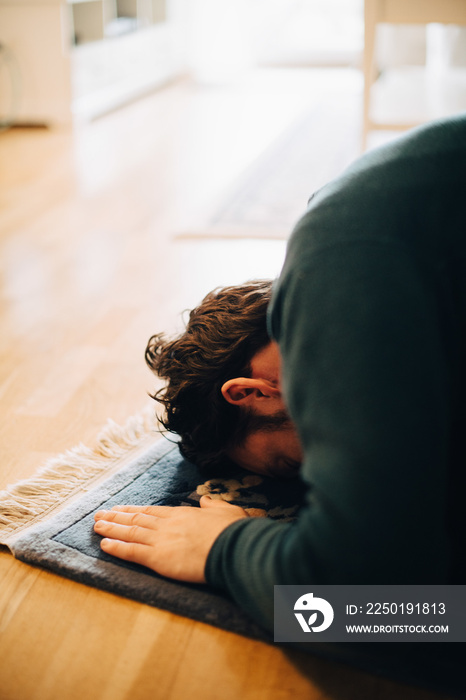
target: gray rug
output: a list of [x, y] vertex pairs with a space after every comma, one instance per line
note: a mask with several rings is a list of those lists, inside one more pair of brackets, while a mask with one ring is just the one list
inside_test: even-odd
[[100, 537], [93, 532], [94, 514], [99, 509], [110, 509], [115, 505], [127, 504], [142, 505], [188, 505], [198, 508], [200, 496], [206, 493], [242, 506], [253, 515], [270, 517], [281, 520], [291, 520], [296, 514], [304, 492], [303, 484], [298, 478], [287, 481], [271, 479], [238, 469], [222, 478], [207, 478], [193, 465], [182, 458], [177, 445], [162, 438], [141, 456], [99, 485], [54, 517], [33, 527], [19, 536], [9, 545], [15, 557], [27, 563], [41, 567], [84, 584], [92, 586], [178, 614], [254, 638], [273, 641], [227, 597], [203, 585], [185, 584], [166, 579], [141, 566], [119, 560], [104, 553], [100, 548]]
[[222, 200], [215, 203], [210, 212], [204, 213], [201, 219], [177, 233], [177, 237], [222, 237], [287, 238], [296, 222], [304, 212], [308, 201], [312, 194], [338, 175], [360, 154], [361, 108], [359, 95], [347, 95], [339, 99], [332, 95], [297, 119], [260, 155], [223, 196]]

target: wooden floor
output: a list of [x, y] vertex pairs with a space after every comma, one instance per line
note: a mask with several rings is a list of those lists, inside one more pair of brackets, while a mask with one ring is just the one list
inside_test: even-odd
[[[1, 317], [0, 346], [1, 456], [0, 487], [29, 476], [49, 457], [82, 441], [90, 445], [109, 416], [120, 423], [144, 406], [154, 383], [142, 360], [146, 341], [153, 332], [178, 328], [181, 312], [214, 286], [278, 274], [284, 253], [284, 242], [275, 240], [177, 240], [173, 235], [178, 215], [200, 206], [219, 193], [303, 106], [302, 76], [296, 83], [290, 74], [275, 84], [270, 78], [228, 88], [199, 89], [184, 81], [72, 132], [16, 129], [0, 135], [0, 231]], [[285, 654], [282, 650], [92, 589], [18, 562], [4, 549], [0, 551], [0, 700], [180, 700], [188, 697], [201, 700], [374, 699], [408, 698], [417, 700], [438, 697], [298, 654]]]

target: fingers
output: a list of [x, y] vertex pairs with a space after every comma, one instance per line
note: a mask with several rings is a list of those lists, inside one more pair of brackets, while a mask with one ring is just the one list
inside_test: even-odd
[[95, 514], [95, 520], [94, 531], [103, 538], [100, 543], [102, 550], [111, 555], [121, 559], [151, 567], [151, 562], [154, 556], [154, 548], [158, 518], [153, 515], [148, 515], [146, 507], [142, 507], [133, 512], [133, 508], [121, 510], [100, 511]]
[[113, 511], [100, 511], [95, 514], [95, 521], [94, 529], [97, 534], [110, 539], [130, 543], [136, 543], [146, 545], [152, 544], [157, 526], [157, 518], [153, 515], [148, 515], [140, 511], [135, 513], [111, 510]]
[[146, 565], [152, 549], [146, 545], [132, 542], [130, 543], [122, 541], [110, 539], [103, 539], [101, 542], [101, 546], [102, 550], [111, 555], [130, 562]]
[[121, 525], [133, 526], [134, 525], [151, 529], [155, 528], [156, 524], [156, 517], [153, 515], [146, 514], [142, 512], [133, 513], [121, 511], [112, 510], [110, 511], [99, 511], [93, 516], [96, 522], [104, 521], [117, 523]]
[[120, 512], [129, 513], [141, 513], [149, 515], [153, 514], [153, 509], [161, 507], [146, 505], [142, 506], [128, 505], [117, 505], [112, 507], [111, 511], [99, 511], [96, 515], [100, 513]]
[[116, 523], [103, 520], [100, 520], [95, 523], [94, 529], [96, 533], [104, 537], [125, 542], [135, 543], [149, 545], [153, 543], [154, 537], [154, 530], [142, 527], [122, 525]]
[[153, 517], [169, 517], [173, 509], [167, 506], [143, 506], [121, 505], [119, 506], [114, 506], [110, 511], [102, 510], [95, 513], [94, 518], [96, 520], [106, 519], [107, 520], [115, 520], [117, 515], [125, 513], [132, 514], [140, 514]]

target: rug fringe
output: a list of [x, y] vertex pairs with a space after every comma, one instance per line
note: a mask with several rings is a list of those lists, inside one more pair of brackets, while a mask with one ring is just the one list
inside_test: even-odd
[[149, 407], [137, 415], [131, 416], [122, 427], [110, 419], [97, 437], [96, 445], [91, 449], [82, 443], [51, 459], [30, 478], [8, 486], [5, 490], [0, 491], [0, 543], [6, 535], [25, 526], [61, 504], [76, 491], [86, 490], [86, 485], [109, 470], [114, 463], [139, 446], [144, 439], [158, 434], [154, 408]]

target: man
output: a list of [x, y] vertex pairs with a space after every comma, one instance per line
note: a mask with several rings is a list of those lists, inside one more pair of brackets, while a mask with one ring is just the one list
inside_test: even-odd
[[300, 467], [301, 453], [295, 430], [286, 411], [280, 388], [280, 358], [277, 344], [269, 339], [265, 315], [271, 298], [272, 284], [271, 280], [256, 280], [240, 285], [216, 290], [206, 296], [199, 306], [191, 311], [184, 331], [176, 340], [167, 341], [163, 335], [151, 336], [146, 351], [146, 362], [155, 374], [166, 381], [166, 385], [153, 397], [165, 407], [164, 427], [180, 437], [180, 450], [185, 457], [204, 469], [214, 468], [217, 474], [232, 461], [249, 470], [279, 476], [295, 476]]
[[[96, 531], [106, 536], [101, 545], [106, 551], [147, 565], [165, 575], [192, 581], [205, 581], [226, 591], [265, 628], [273, 627], [273, 584], [416, 584], [465, 583], [466, 518], [463, 504], [466, 482], [466, 400], [466, 114], [418, 128], [388, 146], [365, 155], [336, 180], [317, 192], [291, 237], [284, 266], [268, 312], [270, 334], [279, 346], [282, 368], [279, 390], [297, 432], [302, 452], [302, 477], [313, 486], [295, 524], [284, 524], [246, 517], [239, 508], [205, 500], [199, 509], [128, 509], [97, 517]], [[413, 667], [421, 664], [428, 651], [418, 652], [415, 645], [372, 645], [391, 649], [381, 664], [388, 667], [400, 646]], [[224, 387], [225, 400], [247, 405], [247, 393], [234, 384]], [[118, 541], [127, 536], [131, 523], [142, 528], [136, 542]], [[444, 651], [440, 677], [455, 673]], [[448, 644], [451, 660], [459, 650]], [[429, 663], [425, 673], [435, 673], [435, 666]]]

